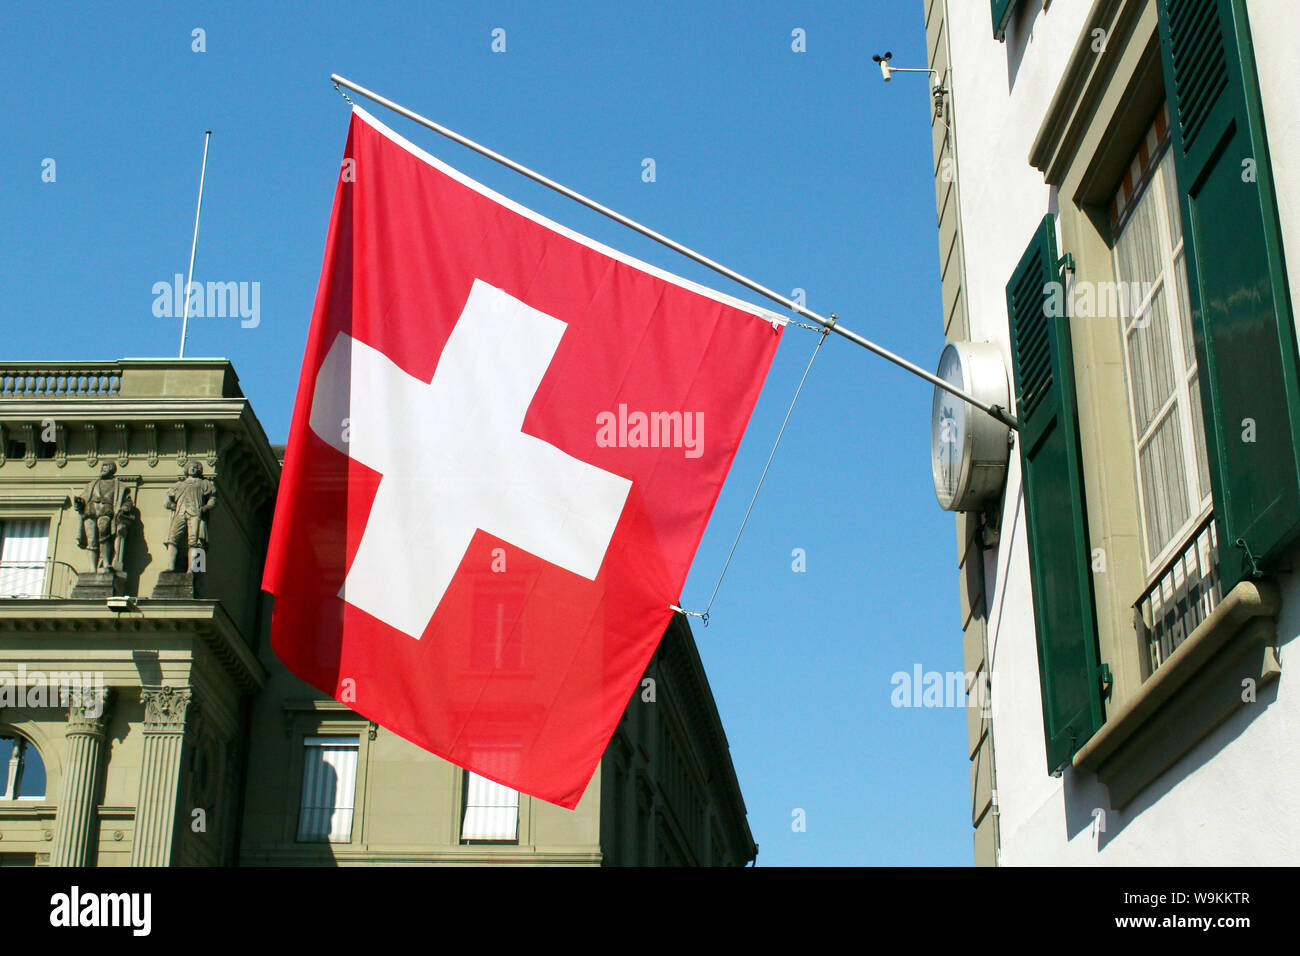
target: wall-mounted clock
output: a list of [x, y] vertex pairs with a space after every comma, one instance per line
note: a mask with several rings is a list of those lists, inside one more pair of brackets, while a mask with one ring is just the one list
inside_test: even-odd
[[[980, 510], [1000, 493], [1005, 480], [1010, 446], [1010, 431], [1007, 426], [949, 392], [936, 386], [933, 402], [931, 443], [933, 480], [939, 503], [946, 510], [963, 512]], [[955, 342], [943, 348], [937, 376], [990, 405], [1009, 408], [1008, 376], [999, 346], [991, 343]]]

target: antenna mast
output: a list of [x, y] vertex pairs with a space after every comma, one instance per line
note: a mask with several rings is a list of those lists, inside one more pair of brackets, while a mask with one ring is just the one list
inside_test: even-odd
[[180, 346], [178, 357], [183, 358], [186, 338], [190, 295], [194, 262], [199, 226], [209, 140], [211, 136], [211, 130], [206, 130], [205, 139], [193, 236], [184, 296], [184, 307]]

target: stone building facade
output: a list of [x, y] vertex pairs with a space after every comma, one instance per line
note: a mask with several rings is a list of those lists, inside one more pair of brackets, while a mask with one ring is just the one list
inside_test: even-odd
[[286, 865], [501, 863], [744, 865], [757, 855], [724, 733], [685, 618], [674, 620], [580, 805], [572, 812], [501, 788], [427, 753], [300, 682], [279, 664], [268, 645], [270, 599], [259, 586], [281, 462], [225, 359], [0, 364], [0, 781], [0, 865]]

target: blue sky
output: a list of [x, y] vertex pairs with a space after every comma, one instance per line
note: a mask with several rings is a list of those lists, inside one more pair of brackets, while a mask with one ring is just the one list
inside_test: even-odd
[[[926, 79], [914, 74], [883, 84], [870, 54], [890, 49], [898, 66], [925, 65], [921, 0], [835, 2], [563, 3], [8, 3], [0, 13], [1, 98], [6, 128], [0, 148], [0, 308], [6, 359], [88, 359], [176, 355], [180, 323], [153, 315], [153, 286], [186, 268], [204, 129], [213, 129], [195, 280], [260, 282], [260, 324], [249, 329], [235, 319], [193, 319], [186, 355], [229, 357], [272, 442], [285, 440], [349, 111], [327, 79], [336, 71], [523, 162], [785, 293], [804, 288], [809, 305], [931, 369], [943, 345]], [[930, 386], [837, 338], [819, 356], [706, 628], [694, 630], [723, 717], [763, 864], [969, 864], [972, 859], [964, 710], [892, 707], [894, 672], [962, 670], [954, 520], [937, 506], [928, 470]], [[685, 588], [690, 608], [706, 603], [816, 335], [789, 329]], [[619, 226], [373, 105], [381, 121], [477, 179], [549, 217], [656, 265], [754, 301], [748, 292]], [[506, 52], [490, 51], [493, 29], [505, 29]], [[805, 549], [807, 572], [792, 571], [793, 549]], [[56, 181], [41, 182], [44, 159], [55, 159]], [[792, 51], [794, 29], [806, 31], [806, 53]], [[205, 30], [206, 52], [192, 52], [194, 29]], [[642, 181], [643, 159], [654, 158], [656, 181]], [[796, 808], [806, 812], [806, 831], [791, 827]]]

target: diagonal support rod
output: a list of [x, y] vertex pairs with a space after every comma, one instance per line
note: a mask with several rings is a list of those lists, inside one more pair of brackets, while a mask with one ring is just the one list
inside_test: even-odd
[[331, 74], [330, 80], [337, 86], [342, 86], [551, 189], [732, 280], [758, 294], [864, 348], [972, 405], [1012, 429], [1018, 429], [1018, 420], [1004, 408], [986, 403], [842, 325], [833, 317], [827, 318], [626, 216], [482, 145], [337, 74]]

